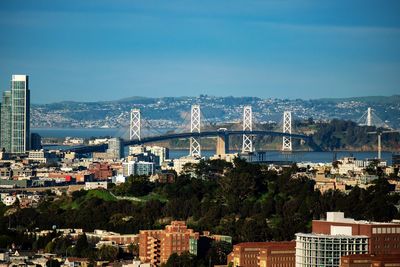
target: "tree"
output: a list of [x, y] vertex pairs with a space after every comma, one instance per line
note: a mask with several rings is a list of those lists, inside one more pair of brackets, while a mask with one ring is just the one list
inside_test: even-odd
[[53, 258], [49, 259], [46, 263], [46, 267], [60, 267], [61, 265], [59, 261], [55, 259], [51, 259]]
[[99, 260], [112, 261], [116, 260], [118, 257], [118, 252], [119, 254], [118, 248], [112, 246], [104, 245], [100, 247], [97, 253], [97, 257]]
[[196, 259], [194, 255], [192, 255], [188, 252], [183, 252], [182, 254], [178, 255], [177, 253], [173, 253], [169, 258], [167, 262], [162, 266], [166, 267], [194, 267], [198, 266], [196, 263]]
[[139, 253], [139, 245], [137, 244], [132, 243], [128, 245], [128, 251], [135, 256], [137, 256]]
[[88, 254], [90, 250], [90, 247], [87, 238], [86, 234], [85, 233], [80, 235], [79, 236], [76, 243], [76, 244], [74, 248], [75, 253], [77, 257], [88, 257], [87, 253]]

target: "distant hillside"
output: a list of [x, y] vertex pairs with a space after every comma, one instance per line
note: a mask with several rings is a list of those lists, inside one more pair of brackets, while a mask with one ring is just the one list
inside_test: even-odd
[[392, 96], [371, 96], [361, 97], [341, 98], [325, 98], [317, 99], [317, 100], [325, 102], [339, 103], [342, 102], [350, 102], [350, 101], [367, 103], [374, 104], [396, 104], [400, 103], [400, 95], [394, 95]]
[[117, 128], [126, 127], [129, 123], [129, 113], [132, 108], [140, 108], [143, 119], [149, 122], [153, 128], [164, 129], [174, 129], [188, 123], [189, 118], [190, 106], [194, 104], [200, 104], [204, 121], [216, 124], [241, 121], [243, 105], [252, 105], [254, 120], [259, 123], [273, 122], [280, 124], [283, 112], [287, 110], [292, 111], [293, 120], [306, 120], [310, 118], [319, 121], [326, 121], [334, 118], [357, 121], [366, 111], [368, 107], [372, 107], [374, 111], [381, 119], [394, 128], [400, 128], [400, 95], [387, 97], [381, 96], [305, 100], [299, 99], [276, 99], [270, 98], [264, 99], [256, 97], [218, 97], [202, 95], [198, 97], [168, 97], [156, 98], [135, 96], [118, 100], [95, 102], [76, 102], [70, 101], [48, 104], [32, 104], [32, 127], [46, 127], [91, 128], [106, 127]]

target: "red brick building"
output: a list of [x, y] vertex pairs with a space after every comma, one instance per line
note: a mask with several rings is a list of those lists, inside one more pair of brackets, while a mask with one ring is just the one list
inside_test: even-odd
[[382, 255], [364, 254], [357, 254], [359, 255], [354, 255], [342, 256], [341, 259], [340, 267], [384, 267], [389, 266], [393, 267], [396, 266], [400, 266], [400, 254], [386, 254]]
[[232, 262], [233, 266], [254, 267], [279, 267], [277, 266], [294, 267], [295, 265], [295, 241], [290, 241], [286, 242], [252, 242], [240, 243], [234, 246], [233, 251], [229, 254], [228, 259], [228, 263]]
[[327, 220], [312, 220], [312, 232], [316, 234], [334, 235], [339, 234], [350, 235], [369, 236], [369, 254], [400, 254], [400, 222], [379, 222], [357, 221], [353, 219], [345, 218], [343, 213], [339, 212], [327, 212]]
[[150, 263], [155, 266], [159, 266], [161, 263], [165, 263], [173, 253], [181, 254], [183, 252], [190, 250], [190, 239], [192, 238], [199, 239], [199, 234], [192, 229], [188, 229], [184, 221], [172, 221], [171, 225], [167, 225], [164, 230], [141, 230], [139, 233], [139, 257], [142, 262], [146, 263]]
[[98, 180], [107, 180], [108, 178], [113, 176], [113, 171], [108, 163], [102, 162], [93, 162], [93, 163], [89, 165], [88, 171], [93, 174], [94, 174], [94, 178]]

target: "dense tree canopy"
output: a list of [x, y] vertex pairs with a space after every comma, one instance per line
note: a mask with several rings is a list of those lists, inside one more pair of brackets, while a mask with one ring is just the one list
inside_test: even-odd
[[[95, 194], [85, 191], [76, 192], [69, 196], [64, 196], [52, 201], [45, 201], [37, 208], [19, 209], [10, 214], [4, 206], [0, 207], [2, 214], [0, 218], [0, 247], [6, 247], [15, 242], [28, 247], [43, 248], [47, 245], [49, 250], [64, 253], [69, 241], [65, 240], [49, 245], [49, 239], [40, 238], [33, 242], [21, 233], [26, 229], [50, 229], [54, 226], [61, 228], [82, 228], [88, 231], [103, 229], [124, 233], [137, 233], [141, 229], [156, 229], [161, 228], [172, 219], [186, 220], [191, 227], [198, 231], [208, 230], [214, 233], [232, 236], [234, 243], [245, 241], [292, 240], [296, 232], [310, 232], [311, 220], [323, 217], [327, 211], [344, 211], [346, 216], [365, 220], [388, 221], [394, 218], [400, 218], [397, 208], [400, 199], [399, 194], [394, 194], [387, 180], [383, 178], [376, 180], [374, 185], [366, 189], [355, 187], [347, 194], [339, 191], [329, 191], [323, 194], [314, 190], [314, 181], [304, 178], [291, 179], [291, 174], [295, 171], [295, 167], [287, 169], [282, 175], [268, 170], [262, 165], [248, 163], [237, 158], [233, 165], [217, 161], [203, 161], [197, 166], [193, 166], [187, 170], [198, 175], [185, 174], [178, 176], [175, 183], [167, 184], [150, 183], [145, 177], [132, 177], [125, 186], [130, 189], [120, 191], [121, 195], [125, 194], [132, 195], [132, 186], [142, 193], [147, 192], [151, 197], [140, 202], [131, 200], [117, 200], [111, 197], [107, 191], [99, 191]], [[86, 242], [83, 236], [77, 245], [85, 247]], [[105, 250], [104, 254], [108, 257], [114, 253]], [[9, 225], [18, 231], [8, 229]], [[140, 191], [145, 187], [147, 191]]]

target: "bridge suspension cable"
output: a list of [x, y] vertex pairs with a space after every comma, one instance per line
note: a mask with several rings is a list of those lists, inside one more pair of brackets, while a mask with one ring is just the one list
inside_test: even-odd
[[379, 118], [371, 107], [368, 107], [366, 112], [364, 112], [357, 122], [359, 125], [364, 126], [372, 126], [379, 127], [390, 128], [383, 120]]

